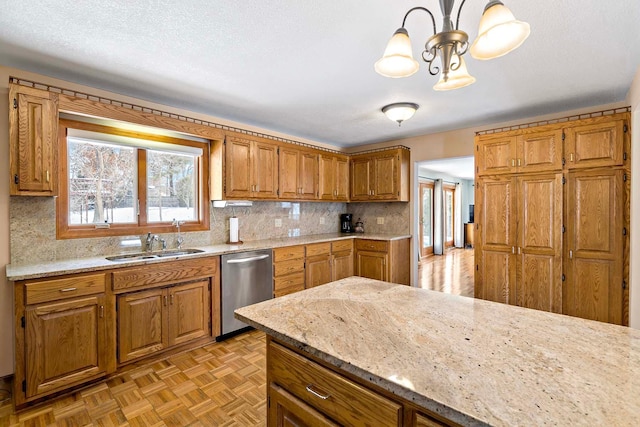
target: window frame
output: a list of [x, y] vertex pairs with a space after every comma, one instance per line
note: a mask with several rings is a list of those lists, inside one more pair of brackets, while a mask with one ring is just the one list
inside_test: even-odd
[[196, 194], [198, 195], [198, 221], [186, 221], [181, 227], [181, 231], [208, 231], [210, 227], [209, 172], [209, 156], [210, 144], [167, 136], [146, 133], [68, 119], [59, 119], [58, 136], [59, 195], [56, 201], [56, 239], [65, 239], [118, 236], [127, 235], [142, 235], [149, 232], [156, 234], [175, 232], [176, 228], [172, 225], [171, 221], [148, 223], [146, 203], [147, 199], [146, 150], [142, 148], [137, 148], [137, 189], [139, 204], [138, 224], [110, 224], [110, 228], [97, 228], [95, 224], [69, 225], [69, 180], [67, 142], [67, 129], [70, 128], [110, 134], [173, 144], [200, 148], [204, 151], [197, 162]]

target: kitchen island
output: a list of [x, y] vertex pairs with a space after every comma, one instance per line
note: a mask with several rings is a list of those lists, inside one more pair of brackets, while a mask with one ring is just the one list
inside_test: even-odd
[[[638, 425], [640, 418], [640, 331], [614, 325], [355, 277], [351, 277], [315, 288], [236, 310], [236, 317], [268, 334], [267, 374], [270, 405], [281, 404], [284, 396], [300, 404], [287, 413], [287, 404], [278, 415], [270, 406], [270, 416], [306, 420], [347, 423], [351, 419], [382, 417], [376, 424], [395, 423], [389, 416], [397, 416], [395, 425], [587, 425]], [[342, 380], [354, 383], [368, 394], [363, 405], [358, 406], [359, 394], [350, 399]], [[382, 403], [367, 399], [371, 396], [385, 399]], [[309, 372], [318, 372], [318, 381], [314, 380]], [[331, 382], [330, 374], [337, 376], [338, 380]], [[340, 404], [349, 400], [348, 409]], [[302, 386], [295, 385], [297, 375]], [[361, 413], [348, 414], [351, 409]]]

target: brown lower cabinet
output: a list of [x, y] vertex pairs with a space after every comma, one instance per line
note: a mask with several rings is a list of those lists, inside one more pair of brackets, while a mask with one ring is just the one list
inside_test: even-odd
[[409, 256], [410, 250], [410, 239], [388, 240], [375, 240], [355, 239], [355, 275], [368, 278], [401, 284], [410, 285], [410, 279]]
[[390, 396], [376, 389], [362, 380], [358, 380], [332, 366], [328, 366], [268, 337], [267, 340], [268, 426], [334, 426], [338, 425], [401, 426], [447, 426], [456, 425], [395, 396]]
[[210, 284], [207, 279], [195, 282], [177, 285], [170, 287], [119, 295], [117, 299], [118, 315], [118, 363], [124, 363], [196, 339], [211, 335], [210, 328]]
[[104, 272], [85, 273], [15, 281], [15, 362], [14, 401], [17, 408], [51, 395], [115, 373], [118, 366], [166, 351], [187, 349], [213, 340], [220, 332], [220, 292], [219, 257], [215, 256], [119, 268]]

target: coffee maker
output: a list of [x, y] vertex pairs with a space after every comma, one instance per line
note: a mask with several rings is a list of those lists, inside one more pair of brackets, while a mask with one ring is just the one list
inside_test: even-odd
[[340, 217], [341, 232], [344, 233], [350, 233], [354, 232], [352, 224], [352, 214], [341, 214]]

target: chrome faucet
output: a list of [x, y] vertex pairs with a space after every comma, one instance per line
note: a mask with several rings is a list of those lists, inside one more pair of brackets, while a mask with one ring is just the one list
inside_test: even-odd
[[184, 224], [185, 221], [179, 221], [174, 218], [172, 224], [173, 226], [177, 227], [177, 249], [182, 249], [182, 244], [184, 243], [184, 239], [181, 234], [180, 227], [180, 226]]
[[154, 242], [159, 240], [159, 236], [158, 235], [154, 235], [152, 236], [150, 232], [147, 234], [146, 241], [146, 251], [148, 252], [152, 252], [153, 250], [153, 248]]

